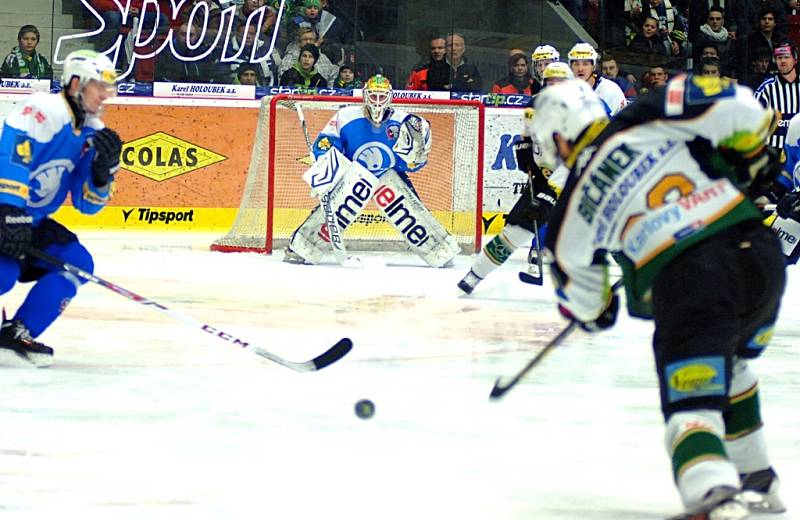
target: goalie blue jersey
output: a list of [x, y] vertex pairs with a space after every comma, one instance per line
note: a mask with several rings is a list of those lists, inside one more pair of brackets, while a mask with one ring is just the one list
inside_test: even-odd
[[333, 116], [317, 137], [313, 149], [315, 157], [318, 158], [332, 147], [336, 148], [352, 161], [357, 161], [379, 179], [390, 168], [402, 173], [415, 172], [425, 166], [426, 162], [409, 164], [396, 154], [393, 148], [400, 134], [400, 127], [411, 115], [403, 111], [390, 108], [388, 117], [376, 128], [365, 114], [362, 105], [342, 108]]
[[0, 135], [0, 204], [27, 208], [28, 213], [33, 217], [35, 225], [56, 211], [64, 202], [69, 193], [74, 207], [84, 214], [94, 214], [104, 207], [109, 198], [110, 183], [102, 188], [95, 187], [91, 179], [91, 164], [94, 157], [94, 150], [87, 141], [95, 132], [105, 126], [97, 117], [88, 117], [81, 129], [75, 127], [73, 114], [62, 94], [37, 93], [30, 96], [26, 101], [7, 116]]

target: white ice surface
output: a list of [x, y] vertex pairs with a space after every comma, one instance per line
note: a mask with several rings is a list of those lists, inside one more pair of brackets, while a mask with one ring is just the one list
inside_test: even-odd
[[[550, 285], [540, 288], [517, 282], [517, 271], [525, 266], [521, 255], [488, 278], [469, 299], [460, 297], [455, 285], [472, 260], [464, 255], [453, 269], [428, 269], [412, 257], [365, 257], [365, 269], [288, 265], [275, 257], [208, 252], [209, 235], [81, 233], [82, 241], [95, 253], [97, 275], [191, 317], [229, 331], [292, 361], [312, 358], [346, 335], [356, 344], [347, 358], [319, 372], [300, 375], [93, 284], [84, 287], [60, 320], [39, 339], [56, 348], [55, 364], [47, 369], [0, 367], [0, 518], [161, 519], [499, 519], [641, 520], [662, 518], [680, 509], [662, 439], [663, 429], [650, 345], [652, 323], [623, 317], [615, 328], [593, 337], [577, 331], [498, 403], [487, 399], [496, 377], [514, 375], [564, 324], [555, 311]], [[800, 518], [800, 273], [794, 268], [772, 346], [752, 365], [761, 377], [762, 405], [771, 455], [781, 478], [789, 513], [771, 518]], [[352, 407], [360, 397], [374, 400], [377, 414], [370, 420], [357, 419]], [[28, 288], [22, 285], [3, 297], [2, 304], [13, 312]]]

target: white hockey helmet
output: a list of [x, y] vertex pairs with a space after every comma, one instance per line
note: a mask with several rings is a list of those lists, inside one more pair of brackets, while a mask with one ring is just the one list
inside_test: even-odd
[[596, 66], [598, 58], [598, 54], [592, 45], [588, 43], [581, 42], [574, 45], [570, 50], [568, 54], [568, 61], [571, 63], [578, 60], [588, 60], [592, 61], [592, 64]]
[[553, 62], [546, 66], [542, 75], [542, 80], [546, 87], [556, 83], [556, 81], [552, 81], [548, 83], [548, 80], [559, 80], [572, 79], [575, 77], [570, 67], [566, 63], [560, 62]]
[[112, 63], [108, 57], [93, 50], [78, 50], [68, 54], [63, 64], [62, 81], [62, 86], [66, 87], [73, 77], [79, 77], [81, 87], [83, 87], [93, 80], [97, 81], [111, 89], [116, 90], [117, 73]]
[[560, 61], [560, 54], [556, 48], [548, 44], [544, 44], [535, 48], [531, 56], [531, 60], [533, 72], [533, 76], [537, 79], [541, 81], [544, 68], [547, 64]]
[[392, 87], [388, 79], [379, 74], [369, 78], [364, 87], [362, 93], [363, 102], [366, 110], [373, 124], [378, 125], [383, 121], [392, 103], [393, 93]]
[[546, 88], [536, 96], [534, 101], [535, 119], [533, 134], [540, 145], [541, 155], [537, 162], [541, 167], [553, 170], [563, 162], [559, 155], [554, 137], [557, 133], [568, 141], [575, 143], [584, 131], [594, 122], [609, 119], [604, 105], [592, 88], [584, 81], [577, 79], [566, 79], [553, 86]]

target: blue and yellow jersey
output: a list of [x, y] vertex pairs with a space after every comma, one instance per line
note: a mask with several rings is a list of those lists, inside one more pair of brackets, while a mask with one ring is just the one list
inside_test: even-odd
[[32, 95], [6, 118], [0, 137], [0, 204], [27, 208], [28, 213], [33, 216], [35, 224], [51, 215], [63, 204], [69, 194], [75, 208], [84, 214], [94, 214], [104, 207], [109, 198], [110, 185], [100, 188], [93, 185], [91, 178], [91, 163], [94, 157], [94, 150], [87, 141], [104, 125], [97, 117], [89, 117], [81, 128], [76, 128], [72, 111], [62, 94], [37, 93]]

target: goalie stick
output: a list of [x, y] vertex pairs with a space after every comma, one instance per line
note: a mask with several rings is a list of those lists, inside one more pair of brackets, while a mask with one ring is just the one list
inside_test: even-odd
[[[335, 260], [338, 265], [346, 265], [349, 259], [337, 221], [333, 213], [330, 201], [329, 192], [325, 192], [320, 198], [320, 202], [325, 216], [326, 225]], [[310, 159], [314, 159], [313, 147], [310, 139], [304, 114], [300, 102], [295, 102], [294, 107], [299, 119], [304, 136], [309, 151]], [[359, 263], [356, 258], [355, 263]]]
[[29, 247], [25, 252], [31, 256], [57, 267], [82, 279], [99, 285], [131, 300], [154, 308], [171, 317], [186, 324], [211, 334], [220, 339], [250, 351], [262, 357], [298, 372], [307, 372], [319, 370], [332, 364], [346, 355], [352, 348], [352, 341], [348, 338], [343, 338], [325, 352], [306, 362], [292, 362], [211, 325], [199, 322], [189, 317], [172, 310], [159, 303], [127, 290], [117, 285], [96, 276], [60, 259], [37, 249]]
[[[578, 324], [578, 320], [572, 319], [557, 336], [550, 341], [536, 356], [527, 363], [525, 367], [521, 370], [507, 383], [503, 384], [500, 377], [497, 379], [490, 393], [490, 399], [497, 400], [514, 387], [525, 375], [537, 365], [551, 352], [568, 337]], [[612, 287], [612, 292], [616, 292], [623, 284], [623, 280], [621, 277]]]

